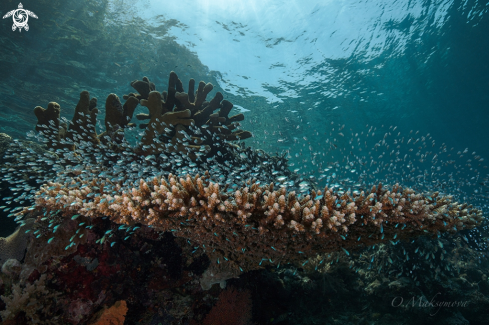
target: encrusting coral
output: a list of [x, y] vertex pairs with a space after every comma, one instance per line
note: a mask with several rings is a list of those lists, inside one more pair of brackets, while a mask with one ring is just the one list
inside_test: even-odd
[[128, 310], [127, 305], [125, 301], [117, 301], [114, 305], [109, 308], [105, 308], [96, 315], [96, 320], [90, 323], [90, 325], [124, 325], [125, 316]]
[[0, 237], [0, 266], [6, 261], [10, 259], [15, 259], [20, 262], [24, 257], [27, 245], [28, 237], [27, 233], [34, 223], [34, 219], [27, 219], [25, 223], [16, 230], [16, 231], [6, 238]]

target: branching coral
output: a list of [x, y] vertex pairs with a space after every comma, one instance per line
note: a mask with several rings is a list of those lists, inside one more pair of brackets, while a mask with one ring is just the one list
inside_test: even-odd
[[[36, 130], [43, 133], [47, 146], [54, 149], [75, 149], [77, 144], [88, 142], [96, 146], [108, 137], [120, 143], [124, 135], [120, 130], [125, 127], [134, 126], [130, 121], [136, 108], [139, 103], [148, 108], [150, 114], [138, 114], [137, 119], [142, 120], [150, 119], [148, 123], [139, 125], [145, 129], [140, 147], [135, 151], [139, 154], [150, 155], [163, 150], [167, 152], [179, 152], [190, 156], [194, 161], [197, 157], [196, 152], [200, 151], [200, 155], [210, 152], [213, 143], [217, 140], [233, 141], [246, 139], [252, 136], [251, 132], [240, 130], [238, 122], [244, 119], [243, 114], [227, 117], [233, 106], [229, 101], [223, 101], [223, 95], [219, 91], [210, 102], [206, 102], [206, 97], [213, 87], [211, 83], [200, 82], [197, 90], [194, 95], [194, 78], [189, 81], [189, 93], [184, 92], [182, 83], [175, 72], [170, 72], [168, 91], [161, 93], [155, 90], [155, 85], [145, 76], [142, 81], [135, 80], [130, 85], [139, 92], [123, 96], [126, 101], [123, 106], [116, 94], [110, 94], [106, 100], [105, 132], [97, 136], [95, 128], [98, 111], [96, 98], [91, 99], [87, 91], [82, 92], [69, 128], [60, 119], [60, 105], [53, 102], [49, 103], [47, 109], [37, 106], [34, 111], [38, 119]], [[219, 108], [218, 114], [213, 112]]]
[[67, 147], [71, 149], [75, 149], [73, 145], [62, 144], [61, 140], [66, 138], [67, 134], [67, 124], [60, 124], [60, 105], [54, 102], [50, 102], [47, 108], [45, 109], [39, 106], [38, 106], [33, 110], [38, 120], [36, 127], [36, 131], [42, 132], [46, 138], [46, 143], [48, 147], [54, 149]]
[[51, 317], [51, 311], [55, 306], [56, 298], [60, 293], [48, 290], [45, 285], [47, 274], [42, 274], [38, 280], [34, 281], [34, 283], [25, 282], [14, 284], [12, 287], [12, 293], [8, 296], [1, 296], [1, 299], [6, 303], [6, 310], [0, 312], [1, 317], [4, 321], [9, 320], [19, 312], [24, 312], [30, 324], [58, 324], [58, 319], [54, 317]]
[[379, 184], [366, 193], [351, 196], [348, 192], [340, 195], [328, 188], [300, 198], [293, 192], [288, 192], [283, 188], [274, 191], [274, 184], [262, 185], [249, 181], [248, 186], [227, 194], [222, 192], [219, 185], [208, 180], [206, 176], [179, 178], [171, 175], [167, 178], [155, 178], [148, 182], [141, 180], [138, 187], [124, 189], [121, 184], [110, 185], [106, 180], [95, 178], [90, 182], [80, 182], [79, 188], [68, 192], [64, 190], [65, 184], [49, 183], [42, 188], [36, 199], [36, 208], [51, 211], [59, 210], [67, 217], [79, 212], [89, 218], [108, 217], [117, 224], [133, 225], [137, 223], [149, 226], [161, 231], [170, 231], [176, 236], [187, 238], [210, 257], [213, 263], [221, 263], [236, 272], [257, 269], [266, 264], [300, 263], [315, 254], [356, 248], [360, 245], [371, 245], [385, 240], [410, 238], [428, 233], [436, 234], [442, 231], [453, 231], [475, 227], [483, 220], [480, 211], [464, 204], [453, 202], [450, 196], [443, 197], [435, 193], [429, 196], [416, 193], [408, 188], [404, 189], [397, 185], [390, 190], [385, 189]]
[[134, 124], [129, 123], [133, 116], [134, 111], [139, 103], [135, 97], [131, 97], [127, 99], [124, 105], [122, 105], [118, 96], [114, 94], [111, 94], [107, 97], [105, 107], [106, 107], [105, 126], [107, 131], [111, 131], [113, 132], [120, 128], [128, 126], [134, 126]]

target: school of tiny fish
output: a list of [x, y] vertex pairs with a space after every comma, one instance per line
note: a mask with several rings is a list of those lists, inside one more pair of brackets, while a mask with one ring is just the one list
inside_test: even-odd
[[[344, 125], [336, 125], [332, 121], [330, 131], [312, 130], [316, 137], [294, 137], [290, 139], [284, 131], [267, 134], [264, 138], [277, 136], [283, 153], [274, 157], [259, 149], [253, 150], [244, 146], [232, 146], [213, 134], [212, 139], [214, 146], [223, 148], [215, 156], [207, 157], [205, 152], [197, 152], [195, 161], [183, 152], [166, 153], [161, 148], [157, 155], [140, 156], [135, 153], [133, 145], [125, 141], [114, 146], [110, 142], [94, 147], [91, 143], [79, 142], [75, 151], [59, 148], [53, 153], [39, 153], [20, 141], [14, 140], [4, 157], [7, 166], [0, 170], [5, 180], [10, 182], [11, 196], [3, 198], [5, 204], [0, 208], [14, 216], [24, 206], [32, 205], [36, 190], [48, 181], [68, 183], [75, 174], [82, 181], [98, 176], [130, 189], [142, 179], [146, 180], [171, 174], [179, 176], [209, 173], [212, 180], [231, 191], [245, 185], [248, 180], [255, 179], [263, 184], [273, 182], [277, 185], [305, 195], [312, 189], [327, 186], [334, 189], [340, 194], [345, 192], [358, 193], [372, 184], [380, 182], [389, 185], [398, 183], [423, 192], [439, 192], [470, 203], [485, 211], [488, 205], [487, 197], [489, 180], [484, 158], [466, 148], [458, 150], [443, 143], [438, 145], [430, 134], [422, 135], [416, 130], [403, 135], [394, 125], [386, 128], [366, 125], [365, 130], [347, 132]], [[387, 270], [392, 273], [418, 278], [416, 268], [451, 271], [450, 266], [443, 262], [447, 252], [443, 247], [442, 240], [448, 243], [452, 242], [449, 236], [444, 235], [437, 239], [439, 245], [430, 245], [435, 251], [431, 252], [424, 248], [415, 247], [417, 240], [407, 243], [396, 241], [386, 242], [397, 255], [389, 255], [381, 260], [374, 258], [383, 251], [374, 246], [359, 255], [344, 251], [349, 258], [355, 259], [356, 271], [365, 261], [365, 256], [369, 256], [368, 267]], [[481, 258], [486, 257], [488, 222], [484, 226], [458, 234], [473, 248], [481, 252]], [[32, 131], [27, 134], [29, 139], [42, 143], [46, 141], [43, 136]], [[200, 129], [189, 129], [195, 134], [205, 135], [205, 125]], [[257, 146], [270, 143], [256, 138], [251, 141]], [[192, 140], [183, 130], [184, 134], [183, 144]], [[255, 120], [250, 122], [251, 126], [260, 127]], [[22, 217], [17, 217], [16, 221], [22, 224]], [[80, 183], [67, 186], [78, 187]], [[11, 209], [11, 205], [19, 206]]]

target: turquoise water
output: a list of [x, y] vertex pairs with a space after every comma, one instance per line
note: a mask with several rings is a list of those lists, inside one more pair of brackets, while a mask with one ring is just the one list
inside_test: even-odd
[[[105, 97], [112, 92], [121, 97], [132, 91], [129, 82], [148, 76], [159, 91], [167, 90], [170, 71], [176, 71], [186, 90], [190, 78], [212, 83], [214, 88], [207, 98], [212, 98], [218, 91], [235, 106], [231, 114], [244, 113], [242, 128], [253, 133], [253, 137], [244, 141], [244, 145], [271, 153], [285, 154], [289, 161], [289, 169], [317, 187], [331, 186], [341, 191], [368, 189], [379, 182], [392, 185], [398, 183], [425, 192], [438, 191], [486, 211], [488, 207], [489, 109], [489, 4], [483, 1], [320, 1], [236, 0], [163, 2], [150, 0], [126, 2], [117, 0], [55, 1], [23, 2], [24, 7], [37, 15], [28, 19], [29, 30], [12, 31], [12, 16], [0, 20], [0, 132], [17, 139], [27, 139], [37, 122], [33, 109], [55, 101], [61, 105], [61, 116], [71, 119], [81, 91], [86, 90], [99, 100], [99, 119], [105, 114]], [[2, 213], [0, 236], [8, 236], [15, 227], [15, 222]], [[17, 2], [3, 1], [0, 5], [1, 16], [17, 7]], [[138, 131], [133, 129], [125, 134], [133, 144]], [[134, 114], [147, 113], [147, 109], [139, 105]], [[486, 229], [480, 228], [475, 236], [484, 237]], [[100, 134], [103, 123], [97, 127]]]
[[[36, 123], [33, 107], [55, 101], [61, 105], [62, 116], [71, 118], [81, 90], [87, 90], [101, 102], [109, 92], [121, 96], [131, 91], [129, 82], [147, 75], [157, 86], [157, 90], [166, 89], [169, 72], [175, 70], [185, 86], [190, 78], [212, 83], [215, 87], [210, 96], [219, 91], [234, 104], [236, 112], [244, 112], [243, 128], [255, 134], [246, 144], [272, 152], [288, 151], [291, 163], [304, 174], [320, 178], [329, 164], [340, 163], [342, 174], [347, 161], [367, 163], [349, 178], [355, 179], [364, 171], [371, 175], [370, 161], [384, 165], [394, 164], [406, 172], [416, 169], [415, 176], [432, 173], [432, 158], [445, 147], [455, 153], [450, 157], [440, 155], [440, 165], [455, 158], [455, 163], [435, 171], [434, 179], [443, 179], [453, 165], [465, 166], [470, 158], [471, 166], [459, 172], [451, 191], [458, 193], [462, 184], [471, 183], [462, 195], [483, 201], [487, 196], [485, 163], [473, 157], [489, 157], [486, 143], [489, 93], [487, 54], [489, 47], [487, 36], [487, 5], [482, 2], [441, 1], [437, 2], [401, 1], [287, 2], [197, 2], [191, 5], [169, 4], [147, 1], [126, 3], [122, 1], [47, 2], [40, 1], [28, 5], [41, 18], [28, 20], [32, 28], [27, 32], [11, 32], [12, 19], [2, 19], [1, 49], [2, 93], [0, 100], [0, 131], [22, 140]], [[387, 143], [405, 138], [403, 145], [367, 154], [387, 134]], [[412, 143], [426, 135], [427, 152], [405, 144], [412, 137]], [[393, 149], [401, 157], [410, 154], [402, 163], [388, 158]], [[385, 175], [376, 173], [371, 180], [382, 180]], [[429, 154], [419, 162], [417, 152]], [[146, 112], [146, 108], [138, 106], [135, 113]], [[410, 168], [405, 166], [411, 156], [414, 162]], [[400, 181], [398, 176], [388, 172], [394, 181]], [[467, 149], [467, 155], [455, 155]], [[99, 107], [102, 117], [104, 113], [103, 104]]]

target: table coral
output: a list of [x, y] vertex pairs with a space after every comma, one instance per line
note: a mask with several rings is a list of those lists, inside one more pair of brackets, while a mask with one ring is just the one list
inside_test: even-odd
[[124, 188], [123, 184], [111, 184], [111, 190], [105, 191], [109, 186], [106, 180], [93, 178], [87, 183], [78, 178], [79, 187], [69, 192], [64, 191], [64, 184], [49, 183], [41, 188], [36, 200], [36, 208], [48, 211], [61, 211], [65, 217], [78, 213], [90, 218], [108, 217], [115, 223], [131, 226], [138, 224], [147, 225], [159, 231], [170, 231], [176, 236], [187, 238], [210, 257], [212, 263], [219, 264], [235, 274], [260, 268], [268, 264], [302, 263], [309, 257], [322, 253], [342, 250], [349, 254], [348, 250], [389, 240], [410, 238], [430, 233], [435, 235], [443, 231], [454, 231], [473, 228], [482, 222], [482, 213], [472, 207], [452, 201], [451, 197], [433, 193], [430, 197], [396, 185], [389, 191], [380, 185], [358, 195], [347, 193], [341, 195], [328, 188], [300, 198], [293, 192], [286, 193], [285, 187], [274, 191], [274, 184], [260, 185], [250, 180], [247, 186], [227, 195], [221, 191], [219, 184], [209, 181], [207, 175], [182, 178], [171, 175], [167, 178], [155, 178], [148, 182], [141, 179], [138, 187]]

